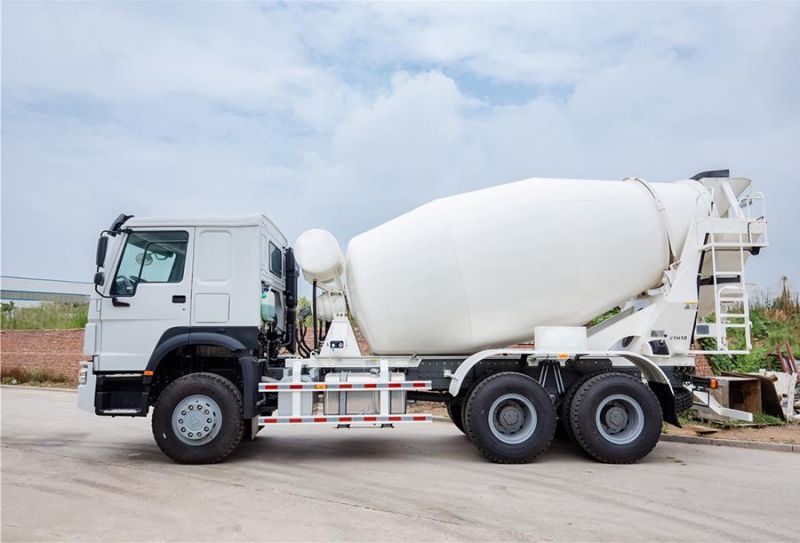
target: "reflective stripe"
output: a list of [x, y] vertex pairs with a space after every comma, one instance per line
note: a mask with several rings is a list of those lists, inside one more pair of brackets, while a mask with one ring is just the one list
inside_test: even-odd
[[297, 417], [285, 416], [281, 416], [259, 417], [259, 425], [274, 424], [338, 424], [361, 423], [402, 423], [425, 422], [432, 422], [432, 415], [428, 414], [406, 414], [404, 415], [390, 415], [386, 416], [374, 415], [354, 415], [308, 416]]
[[308, 383], [259, 383], [259, 392], [284, 391], [318, 391], [322, 390], [329, 391], [370, 389], [371, 390], [388, 390], [386, 389], [399, 390], [419, 389], [428, 390], [431, 388], [431, 381], [419, 381], [387, 382], [352, 383], [334, 383], [326, 384], [310, 382]]

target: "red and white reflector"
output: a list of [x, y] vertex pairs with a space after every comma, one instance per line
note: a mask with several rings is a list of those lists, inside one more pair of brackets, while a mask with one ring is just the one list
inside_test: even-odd
[[259, 425], [284, 424], [341, 424], [364, 423], [386, 424], [405, 423], [413, 423], [432, 422], [432, 414], [399, 414], [397, 415], [327, 415], [291, 416], [273, 416], [259, 417]]
[[355, 383], [350, 383], [346, 382], [338, 383], [316, 383], [312, 382], [294, 383], [289, 382], [273, 383], [259, 383], [259, 392], [285, 392], [308, 391], [330, 391], [369, 390], [430, 390], [431, 386], [431, 381], [398, 381], [394, 382], [376, 381], [377, 382]]

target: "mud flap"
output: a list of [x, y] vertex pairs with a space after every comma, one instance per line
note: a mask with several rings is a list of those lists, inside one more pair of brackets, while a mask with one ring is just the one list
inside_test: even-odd
[[678, 427], [681, 427], [676, 411], [674, 396], [670, 388], [667, 384], [648, 381], [648, 384], [650, 388], [655, 394], [661, 405], [663, 420]]
[[243, 418], [247, 420], [257, 416], [256, 405], [259, 397], [258, 386], [261, 376], [262, 363], [257, 358], [250, 356], [243, 356], [239, 358], [239, 362], [241, 369], [243, 385], [242, 395], [243, 403]]

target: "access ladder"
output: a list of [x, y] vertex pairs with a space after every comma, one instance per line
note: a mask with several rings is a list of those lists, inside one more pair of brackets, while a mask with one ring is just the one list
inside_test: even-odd
[[[729, 184], [725, 182], [718, 187], [729, 206], [723, 217], [713, 216], [699, 221], [700, 233], [705, 241], [699, 248], [702, 254], [701, 265], [698, 274], [701, 307], [705, 305], [705, 298], [711, 296], [716, 322], [701, 322], [696, 325], [695, 338], [710, 338], [714, 340], [714, 348], [700, 351], [704, 354], [748, 354], [752, 348], [749, 296], [745, 278], [745, 264], [749, 254], [755, 254], [768, 244], [766, 236], [766, 221], [764, 211], [764, 197], [762, 193], [754, 193], [740, 200], [736, 199]], [[731, 348], [729, 341], [730, 333], [742, 329], [744, 348]], [[755, 204], [760, 204], [761, 213], [754, 217], [751, 210]]]

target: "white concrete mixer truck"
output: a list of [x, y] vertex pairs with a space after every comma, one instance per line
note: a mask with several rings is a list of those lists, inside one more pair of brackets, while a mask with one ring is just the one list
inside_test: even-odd
[[[700, 353], [742, 353], [750, 349], [750, 325], [744, 269], [748, 258], [768, 245], [763, 195], [751, 190], [749, 179], [730, 177], [728, 171], [709, 171], [675, 183], [650, 183], [637, 177], [618, 181], [530, 179], [436, 200], [351, 239], [345, 256], [331, 233], [317, 229], [304, 232], [292, 247], [267, 216], [227, 218], [137, 218], [122, 214], [98, 238], [93, 295], [80, 375], [79, 406], [97, 415], [144, 417], [152, 410], [152, 430], [158, 446], [176, 462], [193, 463], [219, 462], [262, 428], [283, 425], [387, 426], [430, 422], [433, 416], [407, 411], [409, 401], [442, 401], [454, 423], [489, 461], [505, 463], [531, 462], [548, 448], [558, 428], [597, 461], [613, 463], [633, 463], [648, 454], [658, 442], [663, 420], [678, 425], [677, 414], [692, 405], [693, 392], [711, 383], [694, 375], [694, 356]], [[312, 283], [311, 315], [298, 314], [298, 277]], [[358, 344], [354, 326], [363, 334], [370, 352]], [[314, 334], [309, 340], [302, 324], [310, 319]]]

